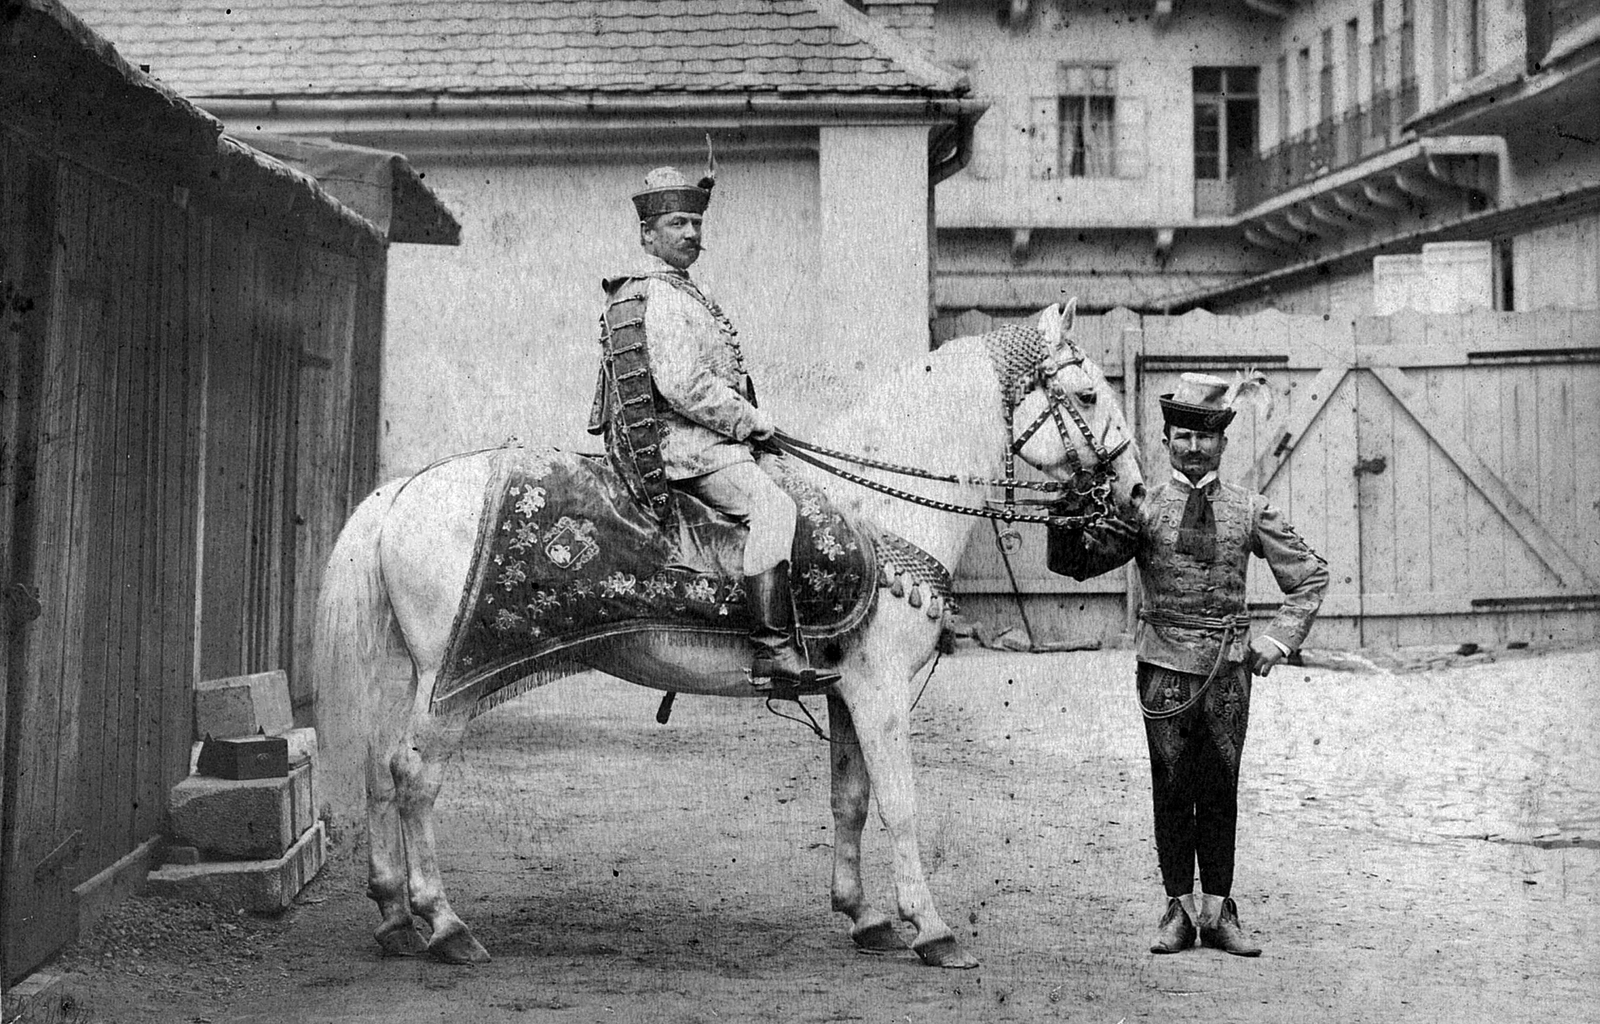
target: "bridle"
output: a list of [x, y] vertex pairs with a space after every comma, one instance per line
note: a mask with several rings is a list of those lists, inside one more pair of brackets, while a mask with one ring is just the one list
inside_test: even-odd
[[[935, 473], [915, 467], [886, 462], [816, 445], [777, 431], [769, 441], [777, 450], [853, 483], [924, 507], [1011, 523], [1025, 522], [1080, 529], [1113, 519], [1112, 489], [1116, 474], [1113, 463], [1132, 441], [1126, 436], [1109, 448], [1096, 436], [1071, 395], [1056, 378], [1063, 368], [1083, 365], [1087, 356], [1069, 340], [1063, 357], [1039, 352], [1044, 338], [1027, 328], [1011, 327], [985, 336], [1002, 390], [1007, 438], [1003, 479], [986, 479]], [[1002, 488], [1004, 499], [975, 506], [941, 501], [875, 481], [831, 463], [828, 458], [890, 473], [942, 482], [973, 484]], [[1016, 477], [1016, 460], [1028, 442], [1048, 423], [1055, 424], [1073, 474], [1072, 480], [1025, 481]], [[1046, 396], [1046, 407], [1019, 434], [1015, 428], [1015, 413], [1022, 403], [1036, 389]], [[1095, 455], [1095, 465], [1085, 468], [1071, 439], [1074, 428]], [[1009, 372], [1009, 365], [1025, 354], [1033, 357], [1025, 372]], [[1030, 499], [1015, 496], [1020, 489], [1054, 496]], [[1020, 339], [1035, 351], [1026, 354], [1015, 351]], [[1020, 510], [1022, 505], [1045, 506], [1049, 510], [1033, 512]]]

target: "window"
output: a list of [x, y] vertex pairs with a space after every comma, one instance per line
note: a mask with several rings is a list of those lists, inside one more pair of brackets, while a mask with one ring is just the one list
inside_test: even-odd
[[1281, 144], [1290, 138], [1290, 92], [1287, 54], [1279, 54], [1276, 64], [1278, 92], [1277, 114], [1278, 124], [1277, 141]]
[[1302, 48], [1298, 54], [1298, 86], [1299, 104], [1304, 120], [1302, 131], [1311, 128], [1312, 112], [1314, 108], [1312, 102], [1311, 70], [1311, 52], [1309, 48]]
[[1353, 18], [1346, 23], [1345, 32], [1345, 96], [1344, 110], [1355, 110], [1359, 104], [1360, 58], [1359, 19]]
[[1401, 17], [1399, 42], [1400, 80], [1403, 85], [1415, 80], [1416, 73], [1415, 32], [1415, 0], [1401, 0]]
[[1384, 14], [1384, 0], [1374, 0], [1371, 7], [1373, 32], [1370, 53], [1371, 100], [1375, 105], [1387, 89], [1387, 58], [1388, 50]]
[[1319, 119], [1323, 122], [1332, 122], [1334, 110], [1333, 29], [1327, 28], [1321, 32], [1321, 64], [1319, 72]]
[[1258, 86], [1259, 70], [1253, 67], [1195, 67], [1193, 71], [1195, 176], [1197, 180], [1224, 180], [1230, 178], [1257, 150], [1259, 109]]
[[1062, 64], [1058, 66], [1057, 92], [1053, 95], [1033, 97], [1029, 127], [1030, 176], [1036, 179], [1071, 178], [1138, 178], [1144, 174], [1145, 107], [1141, 98], [1117, 94], [1117, 68], [1110, 64]]
[[1058, 102], [1058, 115], [1060, 156], [1057, 166], [1064, 177], [1114, 177], [1117, 173], [1117, 115], [1114, 79], [1115, 68], [1111, 65], [1063, 65], [1062, 70], [1062, 93]]

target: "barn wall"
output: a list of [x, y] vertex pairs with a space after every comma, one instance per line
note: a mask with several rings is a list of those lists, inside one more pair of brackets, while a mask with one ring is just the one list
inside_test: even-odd
[[36, 136], [0, 123], [0, 271], [6, 309], [0, 370], [0, 421], [7, 428], [0, 466], [0, 552], [12, 617], [5, 651], [4, 974], [14, 980], [72, 938], [77, 923], [73, 888], [163, 830], [167, 790], [188, 772], [194, 683], [199, 679], [276, 668], [288, 669], [301, 706], [306, 682], [295, 670], [309, 641], [311, 604], [323, 560], [354, 498], [366, 493], [374, 474], [378, 350], [382, 327], [384, 247], [282, 233], [238, 208], [194, 201], [162, 178], [161, 166], [136, 167], [122, 154], [101, 164], [59, 153]]

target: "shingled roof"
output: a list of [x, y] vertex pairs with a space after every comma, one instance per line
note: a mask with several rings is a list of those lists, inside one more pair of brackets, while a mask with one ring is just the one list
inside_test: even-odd
[[67, 0], [82, 19], [168, 85], [196, 99], [229, 98], [610, 94], [961, 95], [967, 80], [840, 0], [451, 0], [428, 2], [385, 0]]

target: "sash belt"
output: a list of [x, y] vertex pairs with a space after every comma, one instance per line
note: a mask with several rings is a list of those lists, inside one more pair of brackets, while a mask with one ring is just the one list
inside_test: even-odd
[[1155, 711], [1145, 706], [1142, 695], [1140, 699], [1141, 712], [1147, 720], [1164, 720], [1179, 716], [1196, 706], [1206, 693], [1225, 663], [1227, 652], [1238, 635], [1249, 629], [1250, 619], [1248, 611], [1221, 617], [1192, 615], [1175, 611], [1141, 608], [1139, 614], [1141, 620], [1156, 626], [1205, 630], [1221, 633], [1217, 658], [1205, 680], [1185, 702], [1173, 708]]

